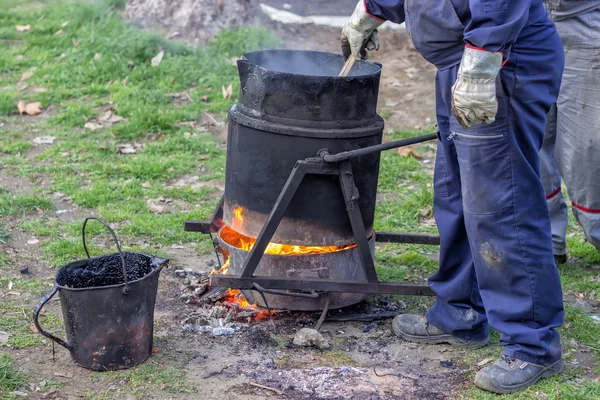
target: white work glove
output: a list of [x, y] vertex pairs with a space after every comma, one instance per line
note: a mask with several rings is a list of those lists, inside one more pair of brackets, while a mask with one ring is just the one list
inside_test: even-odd
[[473, 124], [485, 122], [489, 124], [495, 121], [498, 107], [498, 102], [496, 96], [496, 79], [502, 65], [502, 54], [498, 52], [490, 52], [484, 49], [478, 49], [466, 46], [460, 65], [456, 81], [452, 88], [452, 110], [461, 127], [468, 128]]
[[359, 0], [349, 21], [344, 27], [340, 38], [342, 47], [342, 51], [346, 59], [352, 54], [357, 60], [366, 59], [367, 55], [365, 49], [370, 51], [379, 49], [379, 41], [376, 30], [384, 21], [376, 19], [370, 16], [365, 9], [364, 0]]

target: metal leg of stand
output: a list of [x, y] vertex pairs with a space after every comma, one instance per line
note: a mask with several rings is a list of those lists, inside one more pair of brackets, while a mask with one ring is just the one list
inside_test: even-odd
[[262, 257], [282, 218], [305, 175], [305, 169], [303, 164], [299, 162], [295, 165], [266, 222], [262, 228], [252, 249], [244, 264], [242, 272], [240, 276], [244, 278], [252, 277]]
[[357, 245], [363, 268], [367, 281], [373, 283], [378, 282], [378, 278], [375, 269], [373, 256], [370, 249], [360, 210], [358, 203], [359, 195], [358, 189], [355, 184], [354, 179], [349, 160], [344, 160], [339, 163], [340, 176], [339, 177], [341, 187], [344, 197], [350, 222]]

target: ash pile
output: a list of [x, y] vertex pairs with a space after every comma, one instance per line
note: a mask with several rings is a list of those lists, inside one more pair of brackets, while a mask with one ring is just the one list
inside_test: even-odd
[[238, 290], [219, 288], [211, 288], [209, 283], [210, 273], [187, 269], [173, 271], [175, 276], [181, 281], [182, 294], [180, 300], [189, 306], [190, 313], [181, 322], [183, 331], [189, 333], [201, 333], [215, 336], [230, 335], [245, 330], [253, 322], [269, 318], [269, 312], [249, 303]]

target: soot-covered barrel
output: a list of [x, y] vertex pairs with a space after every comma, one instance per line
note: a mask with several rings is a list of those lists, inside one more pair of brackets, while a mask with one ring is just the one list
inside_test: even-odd
[[[342, 55], [305, 51], [274, 50], [248, 53], [238, 63], [241, 86], [240, 100], [229, 112], [224, 218], [226, 224], [242, 234], [256, 238], [269, 215], [297, 160], [316, 156], [319, 150], [326, 149], [333, 153], [357, 149], [382, 143], [383, 121], [376, 113], [381, 65], [374, 63], [358, 61], [349, 77], [337, 77], [344, 63]], [[303, 181], [272, 240], [277, 243], [303, 245], [339, 245], [353, 243], [354, 239], [337, 177], [310, 175]], [[379, 167], [379, 153], [350, 160], [360, 196], [359, 203], [367, 233], [372, 233]]]

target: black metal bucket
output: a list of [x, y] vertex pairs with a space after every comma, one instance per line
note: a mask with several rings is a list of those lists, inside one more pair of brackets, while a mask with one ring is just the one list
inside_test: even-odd
[[[40, 302], [34, 313], [34, 323], [39, 332], [69, 350], [74, 361], [79, 366], [99, 371], [126, 369], [144, 362], [152, 353], [153, 337], [154, 309], [160, 271], [168, 264], [168, 259], [158, 258], [148, 254], [129, 252], [122, 252], [115, 234], [107, 224], [98, 218], [92, 217], [86, 219], [82, 229], [83, 245], [88, 259], [72, 262], [61, 267], [56, 275], [54, 287]], [[90, 258], [86, 244], [85, 231], [87, 223], [91, 218], [97, 220], [107, 227], [114, 239], [119, 253]], [[43, 307], [59, 290], [67, 342], [43, 330], [38, 321], [40, 311]]]

